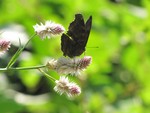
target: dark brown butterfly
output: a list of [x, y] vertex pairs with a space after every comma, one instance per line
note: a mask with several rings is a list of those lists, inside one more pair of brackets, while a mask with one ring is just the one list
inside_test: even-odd
[[76, 56], [80, 56], [85, 50], [85, 47], [87, 43], [91, 28], [92, 22], [92, 16], [90, 16], [88, 20], [87, 20], [85, 24], [82, 14], [77, 14], [75, 15], [75, 19], [74, 21], [70, 23], [70, 25], [66, 34], [63, 33], [61, 37], [61, 50], [63, 51], [63, 55], [66, 56], [70, 56], [68, 57], [72, 58]]

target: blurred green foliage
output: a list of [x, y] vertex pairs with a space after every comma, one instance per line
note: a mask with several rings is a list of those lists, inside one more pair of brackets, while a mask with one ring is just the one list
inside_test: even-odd
[[[76, 13], [82, 13], [86, 20], [91, 14], [93, 17], [93, 23], [91, 32], [86, 49], [86, 55], [92, 56], [93, 60], [91, 65], [87, 69], [80, 77], [80, 81], [78, 82], [82, 89], [82, 94], [73, 100], [69, 100], [65, 95], [60, 96], [53, 91], [54, 84], [49, 81], [44, 77], [36, 70], [14, 72], [0, 73], [0, 81], [4, 81], [0, 83], [0, 112], [3, 113], [149, 113], [150, 111], [150, 37], [149, 39], [150, 31], [150, 23], [149, 19], [150, 9], [150, 0], [136, 0], [132, 1], [128, 0], [73, 0], [75, 1], [67, 0], [0, 0], [0, 28], [4, 28], [12, 24], [18, 24], [24, 27], [26, 33], [30, 36], [34, 33], [33, 25], [37, 23], [43, 22], [46, 20], [51, 20], [61, 24], [67, 29], [69, 23], [73, 20]], [[32, 41], [29, 47], [27, 47], [18, 60], [15, 66], [31, 66], [45, 63], [45, 59], [50, 58], [58, 58], [62, 56], [62, 53], [60, 49], [60, 37], [49, 40], [42, 40], [37, 36]], [[0, 59], [0, 66], [3, 67], [7, 64], [12, 55], [14, 54], [18, 47], [13, 45], [6, 55], [7, 56]], [[57, 73], [51, 71], [49, 72], [52, 76], [58, 77]], [[98, 47], [100, 48], [89, 48], [92, 47]]]

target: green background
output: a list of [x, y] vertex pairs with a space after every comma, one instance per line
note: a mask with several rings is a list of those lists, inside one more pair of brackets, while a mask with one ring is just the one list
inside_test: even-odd
[[[85, 55], [90, 56], [92, 56], [92, 63], [76, 80], [82, 89], [81, 95], [72, 100], [68, 99], [65, 95], [60, 96], [60, 95], [53, 91], [54, 83], [46, 79], [38, 70], [20, 71], [15, 71], [0, 73], [0, 112], [3, 113], [150, 113], [150, 37], [149, 39], [150, 31], [150, 20], [149, 16], [150, 12], [150, 4], [149, 0], [82, 0], [0, 0], [0, 29], [9, 28], [11, 25], [23, 27], [24, 31], [29, 38], [34, 32], [33, 26], [37, 23], [44, 22], [47, 20], [51, 20], [61, 24], [67, 29], [69, 23], [73, 20], [76, 13], [83, 13], [85, 20], [92, 14], [93, 22], [91, 32], [87, 45]], [[37, 35], [31, 42], [28, 47], [24, 50], [14, 66], [18, 67], [23, 66], [32, 66], [46, 63], [47, 59], [54, 58], [58, 58], [62, 56], [62, 53], [60, 47], [60, 35], [56, 38], [41, 40]], [[16, 50], [17, 50], [18, 46], [12, 43], [12, 46], [6, 54], [0, 58], [0, 66], [5, 67]], [[48, 72], [53, 76], [59, 79], [59, 75], [53, 71]], [[14, 40], [19, 41], [17, 34]], [[94, 48], [98, 46], [100, 48]], [[7, 35], [11, 38], [12, 36]]]

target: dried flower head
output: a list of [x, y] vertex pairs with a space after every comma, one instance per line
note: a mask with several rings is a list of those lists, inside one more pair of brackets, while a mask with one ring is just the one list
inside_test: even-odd
[[42, 24], [42, 22], [39, 26], [39, 24], [34, 25], [33, 27], [35, 31], [37, 34], [38, 35], [43, 39], [45, 39], [47, 36], [49, 38], [55, 35], [59, 35], [63, 33], [65, 30], [65, 29], [62, 25], [54, 23], [55, 22], [50, 21], [46, 21], [45, 24]]
[[55, 81], [56, 85], [54, 88], [54, 90], [60, 94], [61, 96], [64, 92], [69, 98], [79, 95], [81, 93], [81, 89], [80, 88], [76, 83], [72, 82], [69, 81], [67, 77], [61, 76], [60, 79]]
[[10, 41], [2, 40], [0, 40], [0, 54], [4, 53], [5, 51], [9, 49], [11, 44]]
[[75, 59], [67, 58], [63, 57], [57, 60], [52, 60], [47, 63], [47, 67], [50, 69], [52, 69], [56, 71], [60, 74], [71, 74], [76, 75], [80, 74], [81, 71], [87, 68], [87, 66], [89, 66], [91, 62], [91, 58], [92, 59], [90, 56], [86, 56], [83, 58], [73, 58]]

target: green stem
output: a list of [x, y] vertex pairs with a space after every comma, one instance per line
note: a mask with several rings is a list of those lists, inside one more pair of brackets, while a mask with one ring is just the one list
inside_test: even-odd
[[57, 80], [51, 76], [50, 75], [46, 73], [42, 70], [39, 68], [38, 70], [42, 73], [49, 79], [55, 81]]
[[7, 68], [9, 68], [14, 64], [21, 53], [24, 49], [29, 43], [31, 40], [36, 34], [35, 34], [31, 36], [24, 46], [19, 48], [18, 50], [13, 56], [10, 60], [7, 66]]
[[27, 70], [34, 69], [45, 68], [47, 66], [45, 65], [41, 65], [39, 66], [35, 66], [27, 67], [23, 67], [9, 68], [0, 68], [0, 72], [10, 71], [19, 70]]
[[36, 36], [36, 34], [33, 34], [23, 47], [22, 50], [26, 47], [34, 36]]

